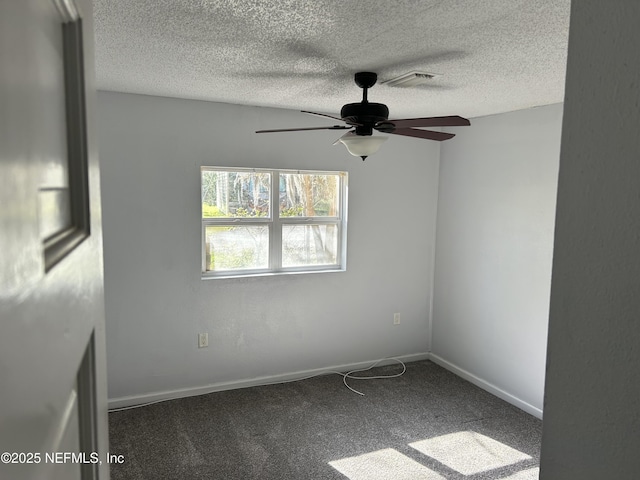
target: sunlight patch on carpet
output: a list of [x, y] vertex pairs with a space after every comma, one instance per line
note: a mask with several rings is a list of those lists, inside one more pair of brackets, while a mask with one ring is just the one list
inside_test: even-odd
[[491, 438], [472, 431], [463, 431], [432, 438], [412, 443], [409, 446], [451, 468], [464, 475], [471, 475], [514, 464], [524, 460], [531, 460], [530, 456], [508, 446]]
[[527, 469], [509, 476], [502, 479], [501, 480], [539, 480], [539, 468], [537, 467], [528, 469]]
[[377, 451], [357, 456], [329, 462], [330, 465], [351, 480], [446, 480], [444, 477], [397, 451], [393, 449], [383, 449]]

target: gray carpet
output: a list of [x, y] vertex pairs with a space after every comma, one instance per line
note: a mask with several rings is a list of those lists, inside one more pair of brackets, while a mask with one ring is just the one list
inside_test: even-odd
[[[110, 453], [124, 455], [125, 463], [111, 466], [111, 480], [209, 479], [238, 480], [330, 479], [335, 480], [460, 480], [501, 479], [518, 480], [537, 479], [542, 422], [471, 384], [429, 361], [408, 363], [406, 373], [398, 378], [365, 381], [349, 380], [350, 385], [366, 394], [362, 397], [346, 389], [339, 375], [329, 375], [287, 384], [247, 388], [175, 400], [130, 410], [110, 413]], [[402, 366], [378, 367], [362, 374], [375, 375], [398, 373]]]

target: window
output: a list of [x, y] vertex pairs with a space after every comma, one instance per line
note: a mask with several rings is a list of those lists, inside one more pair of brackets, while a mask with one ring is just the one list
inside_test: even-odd
[[346, 270], [346, 222], [347, 172], [333, 172], [201, 167], [202, 218], [202, 277], [223, 277], [256, 275], [272, 273], [334, 271]]

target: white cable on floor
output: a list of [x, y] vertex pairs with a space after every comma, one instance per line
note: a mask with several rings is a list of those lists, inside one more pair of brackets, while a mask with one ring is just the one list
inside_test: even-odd
[[[348, 378], [360, 380], [367, 380], [393, 378], [403, 375], [406, 371], [406, 365], [399, 359], [392, 357], [386, 357], [375, 362], [367, 368], [353, 370], [345, 373], [329, 370], [305, 377], [282, 381], [261, 384], [255, 386], [262, 386], [284, 384], [305, 380], [329, 374], [336, 374], [342, 376], [344, 385], [353, 392], [364, 397], [365, 394], [351, 387], [347, 382]], [[368, 376], [363, 377], [353, 376], [353, 374], [370, 370], [380, 363], [386, 360], [393, 360], [402, 365], [403, 369], [400, 373], [388, 375]], [[152, 405], [172, 400], [176, 400], [176, 398], [167, 398], [141, 404], [111, 409], [107, 410], [111, 413], [123, 411]]]
[[[364, 396], [365, 394], [352, 388], [347, 382], [347, 378], [363, 380], [381, 379], [398, 377], [402, 375], [406, 372], [406, 366], [401, 360], [394, 358], [388, 358], [379, 360], [369, 367], [364, 369], [360, 369], [351, 371], [345, 374], [338, 373], [343, 376], [343, 382], [345, 386], [355, 393]], [[394, 360], [398, 362], [403, 366], [403, 371], [397, 374], [387, 375], [371, 376], [361, 377], [354, 376], [351, 374], [370, 370], [379, 363], [386, 359], [390, 360]]]

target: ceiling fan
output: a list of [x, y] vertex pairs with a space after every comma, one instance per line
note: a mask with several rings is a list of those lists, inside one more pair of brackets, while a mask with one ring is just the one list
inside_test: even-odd
[[406, 136], [438, 141], [442, 141], [453, 138], [456, 134], [420, 129], [424, 127], [462, 126], [470, 125], [469, 119], [458, 116], [447, 116], [405, 119], [389, 120], [389, 109], [385, 104], [368, 102], [367, 96], [368, 90], [377, 82], [377, 74], [372, 72], [357, 72], [355, 76], [355, 83], [364, 90], [362, 102], [345, 104], [341, 109], [340, 118], [326, 114], [307, 111], [302, 111], [302, 113], [326, 117], [345, 122], [348, 125], [336, 125], [324, 127], [315, 127], [263, 130], [256, 131], [256, 133], [266, 133], [317, 130], [350, 130], [333, 144], [343, 143], [352, 155], [359, 156], [364, 160], [371, 154], [376, 152], [387, 137], [379, 136], [372, 136], [374, 130], [384, 133]]

